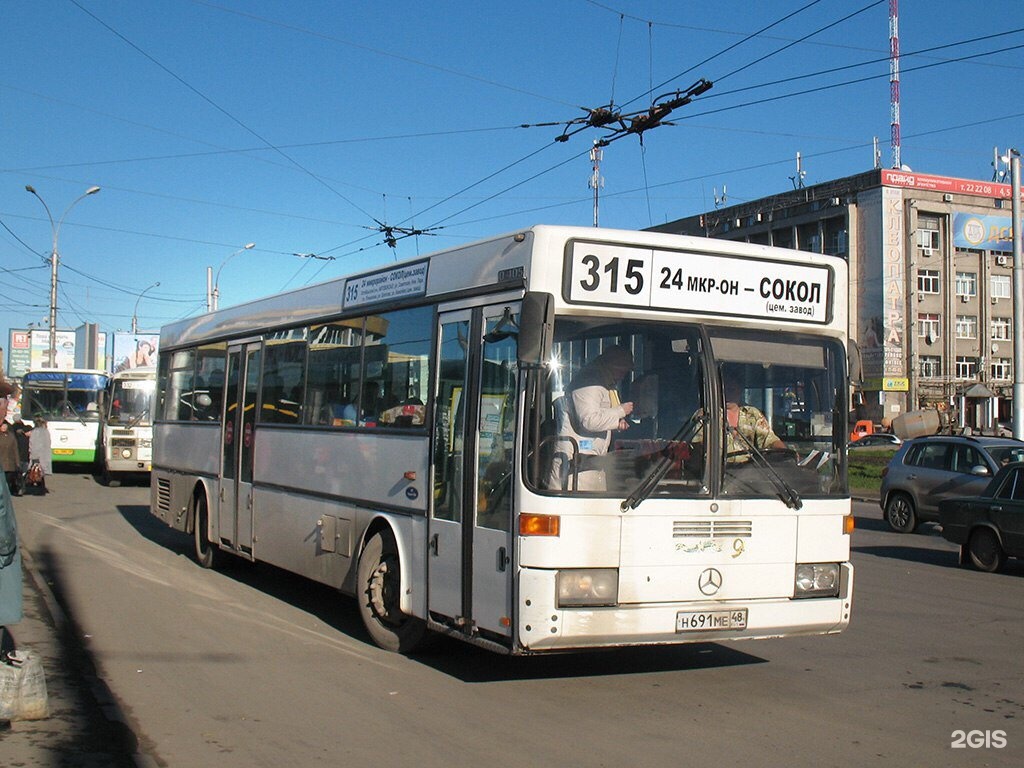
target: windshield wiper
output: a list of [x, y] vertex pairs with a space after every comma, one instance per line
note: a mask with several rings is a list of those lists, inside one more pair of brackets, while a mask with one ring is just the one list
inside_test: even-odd
[[752, 457], [756, 459], [752, 463], [768, 477], [779, 492], [781, 500], [790, 508], [797, 510], [802, 509], [802, 501], [798, 493], [774, 468], [767, 459], [763, 452], [753, 443], [741, 434], [737, 428], [729, 426], [729, 430], [747, 447]]
[[136, 426], [149, 412], [149, 408], [146, 408], [135, 417], [128, 423], [126, 428], [130, 429]]
[[680, 442], [689, 442], [697, 432], [707, 421], [707, 416], [701, 411], [695, 411], [670, 440], [668, 445], [661, 453], [661, 458], [649, 468], [647, 473], [630, 495], [625, 498], [619, 507], [622, 512], [637, 508], [641, 503], [649, 497], [674, 464], [676, 460], [672, 453], [673, 446]]

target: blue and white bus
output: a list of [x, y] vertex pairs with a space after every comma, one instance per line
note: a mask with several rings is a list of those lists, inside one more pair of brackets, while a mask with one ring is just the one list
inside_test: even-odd
[[32, 421], [40, 417], [46, 418], [51, 439], [53, 462], [92, 464], [96, 461], [99, 444], [100, 424], [106, 408], [106, 395], [109, 376], [105, 371], [82, 369], [59, 370], [51, 369], [29, 370], [22, 379], [22, 418]]

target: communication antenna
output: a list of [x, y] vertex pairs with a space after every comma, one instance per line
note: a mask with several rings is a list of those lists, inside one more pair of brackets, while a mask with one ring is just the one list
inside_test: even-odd
[[604, 187], [604, 179], [600, 173], [600, 164], [603, 158], [603, 151], [598, 140], [594, 140], [594, 145], [590, 151], [590, 159], [592, 163], [592, 174], [588, 183], [589, 187], [593, 189], [593, 225], [595, 228], [599, 226], [599, 190]]
[[725, 205], [727, 201], [727, 196], [726, 185], [723, 184], [723, 189], [720, 198], [717, 192], [717, 188], [713, 188], [714, 204], [716, 209], [721, 207]]
[[873, 137], [873, 166], [876, 170], [881, 168], [881, 149], [880, 151], [878, 136]]
[[997, 182], [1004, 182], [1008, 174], [1008, 170], [1005, 166], [1003, 157], [999, 155], [998, 147], [993, 147], [993, 160], [992, 165], [994, 170], [992, 181]]
[[901, 168], [900, 111], [899, 51], [898, 0], [889, 0], [890, 67], [890, 90], [892, 167], [897, 169]]
[[796, 152], [796, 174], [789, 177], [794, 186], [795, 189], [803, 189], [805, 185], [804, 180], [806, 173], [802, 168], [802, 163], [801, 152]]

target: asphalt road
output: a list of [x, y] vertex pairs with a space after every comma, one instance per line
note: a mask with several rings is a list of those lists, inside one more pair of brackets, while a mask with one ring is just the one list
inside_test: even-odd
[[955, 549], [930, 526], [904, 537], [884, 530], [877, 506], [857, 503], [858, 529], [854, 535], [855, 589], [852, 625], [843, 635], [616, 651], [534, 658], [505, 658], [446, 639], [410, 659], [371, 646], [352, 601], [327, 588], [271, 568], [237, 561], [217, 573], [200, 569], [190, 558], [191, 541], [149, 515], [147, 487], [104, 488], [85, 475], [61, 474], [49, 479], [51, 495], [17, 500], [22, 542], [62, 606], [82, 655], [76, 660], [94, 670], [141, 753], [154, 763], [170, 766], [372, 765], [429, 768], [459, 764], [522, 766], [999, 766], [1024, 765], [1024, 564], [1012, 560], [1007, 573], [985, 574], [958, 568]]

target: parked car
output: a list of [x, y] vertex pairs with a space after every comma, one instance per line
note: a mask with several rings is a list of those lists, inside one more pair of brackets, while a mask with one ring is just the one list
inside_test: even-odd
[[862, 437], [848, 446], [849, 450], [865, 448], [890, 448], [895, 449], [902, 445], [903, 441], [897, 436], [891, 433], [873, 433]]
[[911, 533], [921, 521], [937, 521], [939, 517], [939, 503], [945, 499], [980, 495], [1004, 463], [1024, 460], [1024, 442], [1007, 438], [935, 435], [906, 441], [896, 452], [884, 470], [880, 491], [880, 503], [884, 519], [895, 532]]
[[1007, 556], [1024, 557], [1024, 463], [1011, 463], [1002, 468], [980, 496], [945, 500], [939, 504], [939, 514], [943, 537], [961, 547], [961, 564], [970, 564], [981, 571], [994, 572], [1001, 568]]

